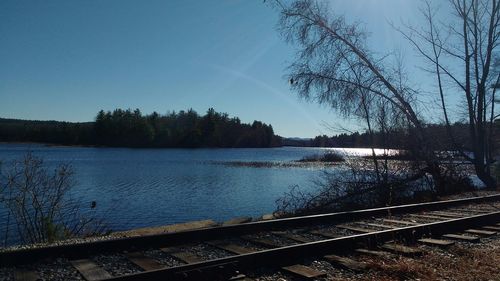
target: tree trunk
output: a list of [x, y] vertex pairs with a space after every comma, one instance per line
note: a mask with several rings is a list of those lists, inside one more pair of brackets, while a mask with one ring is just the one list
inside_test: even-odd
[[482, 159], [478, 158], [474, 160], [474, 165], [476, 173], [476, 174], [481, 181], [485, 184], [487, 188], [496, 188], [497, 186], [496, 180], [492, 177], [489, 169], [489, 165], [485, 163], [484, 162], [484, 156]]

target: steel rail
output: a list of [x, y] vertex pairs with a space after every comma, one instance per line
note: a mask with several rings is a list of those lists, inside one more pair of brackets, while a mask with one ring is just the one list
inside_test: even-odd
[[424, 224], [349, 236], [330, 239], [259, 251], [252, 253], [233, 256], [195, 263], [110, 278], [105, 280], [112, 281], [149, 280], [198, 280], [202, 276], [204, 280], [208, 280], [216, 276], [220, 276], [224, 274], [224, 270], [236, 268], [239, 270], [246, 270], [262, 266], [269, 266], [288, 265], [298, 260], [307, 256], [318, 256], [336, 253], [354, 249], [361, 244], [366, 245], [373, 245], [377, 243], [387, 242], [396, 238], [404, 238], [413, 240], [429, 234], [435, 236], [443, 234], [462, 230], [466, 228], [484, 225], [500, 220], [500, 211], [491, 213], [472, 216], [464, 218], [452, 219], [446, 221], [429, 223]]
[[259, 221], [226, 226], [220, 226], [175, 232], [113, 239], [97, 241], [21, 249], [0, 252], [0, 265], [11, 265], [31, 263], [38, 260], [54, 257], [81, 258], [97, 253], [134, 249], [142, 249], [150, 247], [164, 247], [197, 241], [205, 241], [258, 232], [326, 223], [338, 223], [358, 219], [394, 214], [436, 209], [470, 203], [476, 203], [500, 200], [500, 194], [487, 196], [450, 200], [393, 206], [387, 207], [341, 212], [277, 219], [266, 221]]

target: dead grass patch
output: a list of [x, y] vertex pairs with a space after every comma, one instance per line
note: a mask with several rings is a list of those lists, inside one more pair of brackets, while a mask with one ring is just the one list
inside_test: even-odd
[[[399, 257], [392, 259], [385, 259], [366, 257], [362, 257], [363, 261], [367, 262], [377, 276], [376, 280], [454, 280], [458, 281], [481, 280], [500, 280], [500, 237], [482, 244], [474, 245], [466, 244], [453, 246], [446, 250], [441, 250], [432, 248], [428, 248], [425, 254], [419, 258], [413, 258]], [[367, 276], [360, 276], [359, 280], [369, 280], [373, 278], [373, 274], [369, 279], [366, 279]]]

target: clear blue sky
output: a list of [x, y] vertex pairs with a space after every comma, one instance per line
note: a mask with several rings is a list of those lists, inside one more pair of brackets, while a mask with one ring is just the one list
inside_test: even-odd
[[[323, 133], [332, 134], [323, 124], [354, 126], [349, 120], [341, 120], [331, 109], [301, 100], [293, 93], [284, 77], [286, 65], [293, 60], [293, 47], [285, 44], [276, 30], [277, 12], [259, 0], [172, 1], [91, 0], [87, 1], [67, 0], [26, 1], [20, 0], [1, 0], [0, 5], [0, 117], [46, 120], [91, 121], [99, 109], [111, 110], [115, 108], [139, 108], [145, 113], [192, 108], [203, 114], [210, 106], [250, 123], [255, 119], [272, 124], [277, 133], [284, 136], [311, 137]], [[417, 22], [419, 1], [409, 0], [369, 0], [343, 1], [331, 1], [332, 8], [338, 13], [346, 14], [347, 20], [360, 20], [372, 34], [371, 43], [376, 50], [384, 52], [394, 48], [402, 48], [410, 71], [416, 64], [411, 51], [388, 25], [388, 21], [399, 23], [402, 19]]]

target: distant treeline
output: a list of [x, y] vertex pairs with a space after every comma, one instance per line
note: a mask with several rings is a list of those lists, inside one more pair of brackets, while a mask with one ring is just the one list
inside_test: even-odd
[[[406, 132], [394, 131], [384, 134], [376, 132], [371, 136], [368, 132], [356, 132], [349, 134], [345, 133], [332, 136], [321, 135], [311, 139], [289, 138], [282, 138], [274, 134], [272, 126], [255, 120], [252, 124], [241, 123], [240, 119], [236, 117], [230, 117], [225, 113], [220, 113], [211, 108], [202, 116], [192, 109], [186, 111], [172, 112], [162, 115], [155, 112], [145, 116], [138, 110], [129, 110], [117, 109], [113, 111], [99, 111], [94, 122], [77, 123], [52, 121], [35, 121], [0, 118], [0, 141], [7, 142], [35, 142], [68, 145], [84, 145], [126, 147], [184, 147], [188, 148], [205, 147], [219, 147], [223, 148], [238, 147], [268, 147], [283, 146], [332, 147], [371, 147], [373, 141], [374, 147], [384, 148], [405, 148], [412, 145], [414, 138]], [[454, 147], [450, 144], [445, 126], [437, 124], [430, 124], [425, 128], [437, 149], [448, 149]], [[467, 124], [455, 123], [451, 127], [457, 142], [469, 147], [468, 130]], [[495, 127], [497, 131], [500, 126], [500, 122], [496, 122]], [[500, 141], [495, 137], [496, 142]]]
[[252, 124], [241, 123], [240, 119], [236, 117], [231, 118], [225, 113], [220, 113], [211, 108], [202, 116], [192, 109], [186, 111], [172, 112], [162, 115], [155, 112], [144, 116], [139, 109], [133, 110], [117, 109], [113, 111], [99, 111], [94, 122], [78, 123], [51, 121], [34, 121], [10, 119], [0, 119], [0, 141], [9, 142], [37, 142], [68, 145], [91, 145], [121, 147], [184, 147], [188, 148], [205, 147], [269, 147], [281, 145], [281, 138], [275, 135], [272, 126], [255, 120]]
[[[319, 147], [342, 147], [346, 148], [355, 147], [368, 148], [372, 146], [380, 148], [397, 148], [404, 149], [411, 145], [415, 138], [406, 132], [399, 131], [395, 130], [384, 134], [376, 132], [371, 135], [367, 132], [360, 133], [356, 132], [348, 134], [344, 133], [332, 136], [323, 135], [310, 139], [283, 139], [283, 145], [294, 146]], [[454, 147], [449, 140], [448, 134], [444, 125], [434, 124], [430, 124], [426, 126], [426, 131], [431, 139], [432, 139], [436, 149], [449, 149]], [[470, 146], [470, 142], [468, 138], [468, 125], [461, 123], [454, 123], [451, 128], [457, 142], [462, 144], [466, 147]], [[500, 124], [496, 124], [497, 128]]]

